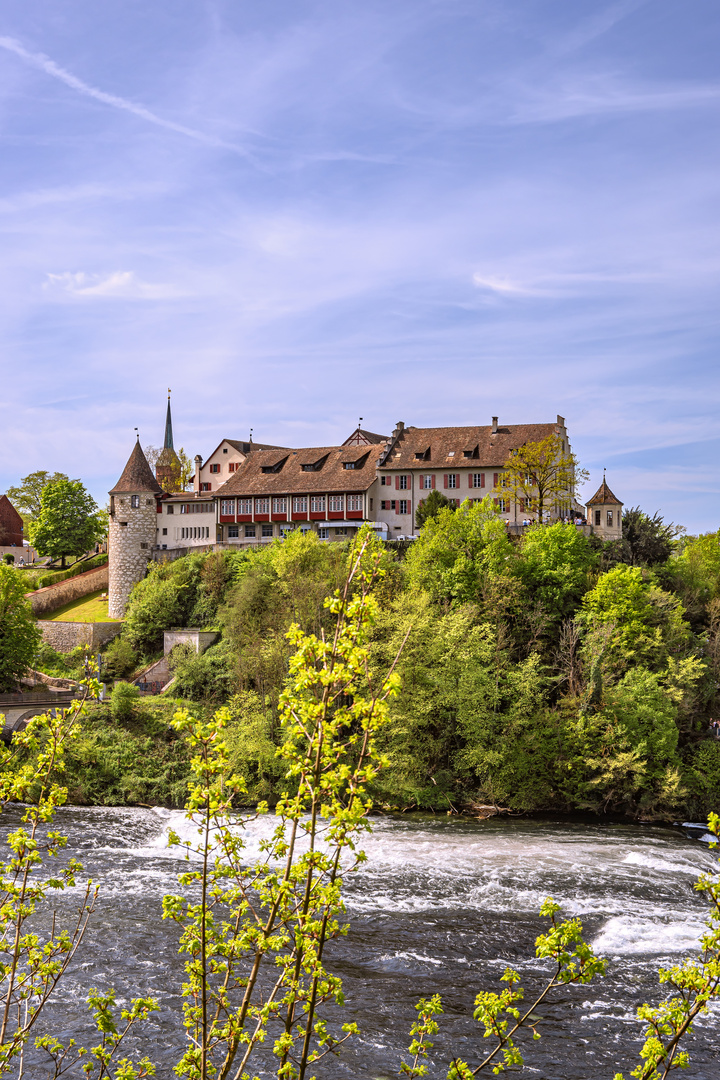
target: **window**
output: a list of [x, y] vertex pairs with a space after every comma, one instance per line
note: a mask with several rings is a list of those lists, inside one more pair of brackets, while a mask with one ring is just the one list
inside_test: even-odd
[[329, 527], [320, 527], [318, 530], [319, 538], [324, 539], [329, 539]]
[[392, 477], [383, 475], [380, 479], [381, 486], [390, 486], [392, 481]]
[[212, 485], [208, 482], [201, 482], [200, 486], [200, 490], [205, 492], [206, 491], [211, 491], [212, 489]]
[[348, 512], [355, 512], [362, 511], [362, 495], [347, 495], [347, 508]]
[[237, 499], [237, 511], [239, 515], [250, 515], [252, 512], [252, 500], [248, 498]]
[[391, 510], [389, 509], [396, 510], [396, 500], [382, 500], [381, 503], [381, 509], [385, 510], [386, 509]]
[[140, 504], [140, 497], [137, 495], [132, 495], [130, 499], [130, 503], [131, 507], [135, 508], [139, 508]]
[[228, 539], [235, 539], [239, 538], [239, 525], [228, 525]]
[[485, 473], [474, 473], [470, 475], [470, 482], [469, 486], [476, 488], [485, 488]]
[[459, 478], [457, 474], [448, 474], [446, 480], [445, 486], [448, 488], [454, 489], [458, 487], [458, 480]]
[[524, 478], [524, 482], [526, 486], [532, 486], [534, 481], [533, 474], [527, 473]]
[[373, 509], [373, 498], [370, 498], [369, 501], [369, 510], [372, 511]]
[[262, 532], [261, 534], [263, 538], [272, 537], [274, 532], [272, 523], [262, 523]]
[[167, 535], [167, 528], [163, 528], [162, 531], [162, 535]]
[[269, 514], [269, 505], [270, 501], [269, 498], [255, 498], [255, 514]]
[[174, 507], [171, 503], [166, 506], [166, 510], [167, 514], [174, 514]]
[[228, 465], [228, 471], [231, 473], [236, 471], [239, 467], [240, 463], [238, 462], [230, 462]]
[[343, 503], [343, 496], [339, 495], [333, 495], [329, 497], [329, 511], [334, 512], [343, 512], [344, 508]]
[[507, 512], [507, 501], [502, 497], [500, 498], [496, 498], [495, 502], [500, 512], [503, 513]]
[[311, 512], [325, 512], [325, 495], [320, 495], [318, 496], [311, 496], [310, 501], [310, 508]]
[[293, 513], [307, 513], [307, 496], [293, 496]]
[[272, 510], [273, 514], [285, 514], [287, 511], [287, 502], [286, 497], [273, 497], [272, 502]]
[[230, 499], [228, 500], [222, 500], [220, 510], [221, 516], [231, 516], [235, 514], [235, 499]]
[[354, 470], [356, 467], [356, 463], [354, 462], [344, 462], [343, 466], [345, 470]]
[[433, 479], [431, 475], [425, 475], [420, 477], [420, 485], [421, 489], [428, 490], [432, 489], [433, 485], [432, 480]]
[[223, 453], [226, 454], [228, 453], [228, 449], [227, 448], [223, 448]]
[[399, 508], [398, 512], [401, 514], [408, 514], [408, 500], [399, 500]]
[[399, 490], [408, 490], [408, 475], [401, 475], [399, 478]]
[[601, 526], [601, 512], [599, 509], [594, 511], [594, 522], [596, 526]]
[[210, 472], [213, 473], [220, 473], [221, 469], [220, 465], [219, 463], [215, 463], [210, 465]]
[[608, 528], [613, 526], [613, 511], [608, 509], [607, 514], [607, 524]]
[[347, 527], [335, 527], [335, 535], [340, 536], [345, 536], [349, 533]]

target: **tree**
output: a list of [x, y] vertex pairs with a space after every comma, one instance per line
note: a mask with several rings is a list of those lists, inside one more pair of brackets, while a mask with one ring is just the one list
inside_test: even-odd
[[44, 488], [61, 480], [68, 480], [66, 474], [58, 472], [50, 473], [44, 470], [39, 470], [23, 478], [19, 486], [8, 488], [6, 494], [24, 518], [27, 523], [34, 520], [39, 516], [42, 506], [42, 495]]
[[672, 551], [673, 540], [678, 534], [684, 531], [682, 526], [677, 526], [673, 523], [665, 524], [662, 516], [657, 512], [651, 517], [637, 506], [624, 511], [622, 522], [623, 543], [627, 553], [627, 560], [632, 566], [643, 565], [651, 566], [666, 563]]
[[64, 568], [66, 556], [80, 555], [94, 545], [103, 535], [103, 528], [97, 505], [79, 480], [71, 481], [65, 478], [48, 483], [42, 491], [41, 511], [37, 519], [31, 523], [30, 540], [42, 555], [50, 554], [53, 558], [61, 557]]
[[420, 529], [428, 519], [436, 517], [440, 509], [445, 508], [454, 509], [449, 499], [439, 491], [435, 489], [424, 499], [420, 501], [415, 514], [416, 527]]
[[41, 637], [29, 603], [25, 597], [26, 586], [21, 576], [8, 565], [0, 564], [0, 691], [10, 691], [31, 664], [40, 645]]
[[524, 500], [526, 509], [537, 516], [539, 522], [543, 522], [546, 509], [551, 503], [567, 508], [563, 512], [569, 515], [571, 502], [578, 484], [583, 482], [590, 476], [585, 469], [580, 469], [575, 455], [566, 451], [564, 441], [559, 434], [552, 434], [539, 441], [526, 443], [512, 452], [499, 479], [499, 485], [515, 501]]

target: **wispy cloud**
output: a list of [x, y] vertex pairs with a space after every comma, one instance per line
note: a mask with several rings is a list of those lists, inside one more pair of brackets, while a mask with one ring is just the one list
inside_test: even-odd
[[16, 39], [6, 36], [0, 36], [0, 47], [17, 56], [27, 63], [53, 77], [79, 93], [111, 107], [128, 112], [147, 122], [210, 145], [223, 148], [250, 157], [249, 152], [243, 148], [196, 129], [169, 120], [155, 113], [144, 106], [117, 95], [108, 93], [90, 85], [62, 67], [45, 54], [32, 52], [27, 49]]
[[77, 297], [153, 300], [178, 298], [184, 294], [174, 286], [165, 284], [154, 284], [140, 281], [132, 271], [117, 271], [104, 276], [100, 275], [66, 271], [61, 273], [49, 273], [43, 286], [45, 290], [58, 291]]

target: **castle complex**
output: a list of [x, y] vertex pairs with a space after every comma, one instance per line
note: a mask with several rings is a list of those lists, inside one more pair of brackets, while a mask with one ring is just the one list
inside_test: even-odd
[[[454, 505], [491, 496], [510, 531], [519, 531], [536, 519], [521, 499], [508, 499], [503, 487], [503, 471], [514, 449], [555, 435], [565, 455], [572, 453], [564, 418], [558, 415], [554, 423], [500, 425], [496, 416], [488, 426], [419, 428], [398, 423], [390, 437], [376, 434], [359, 427], [341, 445], [295, 449], [224, 438], [205, 462], [196, 455], [192, 491], [183, 490], [180, 461], [174, 449], [170, 403], [168, 398], [164, 445], [153, 474], [138, 440], [118, 482], [110, 493], [109, 563], [109, 615], [122, 618], [132, 586], [144, 576], [150, 558], [172, 557], [193, 549], [209, 550], [271, 542], [296, 529], [315, 532], [326, 541], [348, 539], [366, 522], [387, 539], [411, 539], [417, 535], [415, 511], [432, 490], [440, 490]], [[609, 540], [621, 538], [622, 504], [613, 494], [604, 480], [585, 509], [570, 498], [551, 507], [548, 520], [569, 519], [588, 532]]]

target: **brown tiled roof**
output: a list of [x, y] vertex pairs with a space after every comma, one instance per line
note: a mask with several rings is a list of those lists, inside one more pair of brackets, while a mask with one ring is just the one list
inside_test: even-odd
[[612, 492], [609, 488], [604, 478], [598, 490], [592, 498], [588, 500], [586, 505], [607, 504], [615, 504], [624, 505]]
[[[275, 451], [253, 451], [220, 489], [213, 493], [214, 497], [297, 494], [321, 492], [330, 493], [367, 491], [376, 478], [376, 466], [381, 446], [332, 446], [327, 447], [305, 448], [280, 455]], [[262, 468], [276, 465], [284, 456], [286, 461], [279, 472], [263, 473]], [[324, 463], [318, 471], [303, 471], [302, 465], [314, 464], [324, 459]], [[345, 463], [354, 463], [356, 468], [344, 469]]]
[[114, 488], [110, 490], [109, 494], [152, 492], [156, 494], [162, 494], [162, 489], [153, 474], [138, 440], [134, 447], [121, 476]]
[[370, 432], [364, 429], [356, 428], [344, 442], [342, 445], [345, 446], [349, 444], [351, 440], [355, 438], [359, 435], [363, 437], [367, 444], [376, 444], [385, 443], [389, 440], [389, 436], [382, 435]]
[[274, 444], [267, 444], [229, 439], [224, 439], [223, 441], [228, 443], [241, 453], [246, 454], [252, 451], [261, 450], [289, 449], [286, 447], [281, 447]]
[[[525, 424], [500, 426], [494, 434], [491, 426], [471, 427], [404, 428], [381, 468], [395, 470], [401, 468], [452, 465], [457, 466], [474, 461], [480, 465], [501, 467], [506, 463], [511, 450], [519, 448], [526, 443], [539, 441], [560, 431], [556, 423], [543, 424]], [[464, 451], [469, 452], [472, 456], [466, 457]], [[420, 459], [417, 454], [427, 455]]]

